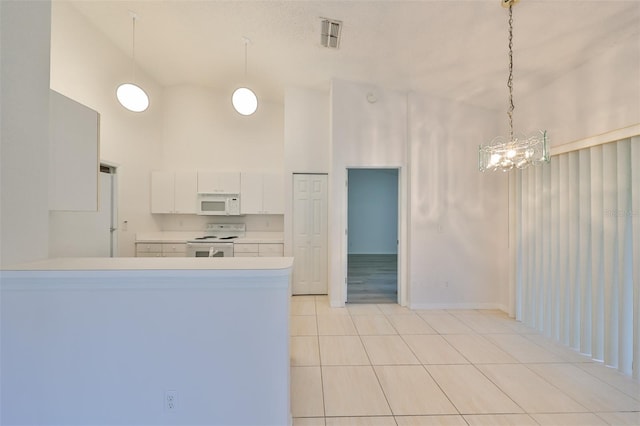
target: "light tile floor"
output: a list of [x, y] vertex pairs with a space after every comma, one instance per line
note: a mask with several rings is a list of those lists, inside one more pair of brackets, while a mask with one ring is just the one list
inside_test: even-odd
[[330, 308], [327, 296], [294, 296], [291, 301], [291, 405], [294, 426], [414, 426], [437, 425], [640, 425], [640, 383], [549, 340], [499, 311], [413, 311], [397, 305], [352, 305], [345, 308]]

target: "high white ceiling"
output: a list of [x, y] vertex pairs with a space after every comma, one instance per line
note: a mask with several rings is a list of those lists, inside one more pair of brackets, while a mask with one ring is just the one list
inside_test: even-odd
[[[132, 27], [129, 10], [139, 15], [136, 27], [136, 65], [164, 86], [193, 84], [230, 92], [244, 80], [244, 37], [249, 38], [247, 83], [261, 98], [281, 102], [287, 86], [328, 89], [331, 77], [367, 83], [390, 89], [414, 90], [493, 109], [506, 109], [508, 64], [508, 13], [499, 0], [345, 1], [262, 1], [164, 0], [126, 1], [72, 0], [73, 5], [122, 50], [130, 56]], [[640, 0], [523, 0], [514, 6], [514, 73], [515, 95], [546, 84], [622, 41], [637, 40], [640, 49]], [[342, 41], [339, 50], [330, 50], [320, 45], [320, 17], [327, 17], [343, 21]]]

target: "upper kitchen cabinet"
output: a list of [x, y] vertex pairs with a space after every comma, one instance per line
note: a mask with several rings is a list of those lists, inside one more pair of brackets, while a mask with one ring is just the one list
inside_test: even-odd
[[197, 193], [208, 193], [213, 194], [217, 193], [224, 194], [240, 194], [240, 172], [224, 172], [202, 171], [197, 171]]
[[197, 176], [196, 172], [184, 171], [154, 171], [151, 175], [151, 213], [192, 214], [196, 214], [197, 202]]
[[98, 211], [99, 139], [99, 127], [100, 117], [97, 112], [50, 89], [50, 116], [49, 209], [60, 211]]
[[241, 214], [284, 214], [284, 182], [282, 173], [268, 172], [261, 173], [251, 172], [243, 172], [241, 176]]

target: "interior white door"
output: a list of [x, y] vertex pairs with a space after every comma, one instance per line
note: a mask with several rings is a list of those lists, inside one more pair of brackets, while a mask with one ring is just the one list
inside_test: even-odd
[[294, 174], [293, 179], [293, 241], [294, 263], [292, 291], [294, 295], [311, 294], [327, 294], [328, 260], [328, 244], [327, 240], [328, 230], [328, 214], [327, 175], [319, 174]]

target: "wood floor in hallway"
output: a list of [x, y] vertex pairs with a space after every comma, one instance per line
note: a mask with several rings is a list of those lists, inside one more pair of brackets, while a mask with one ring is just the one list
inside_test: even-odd
[[347, 290], [347, 303], [397, 303], [397, 254], [349, 254], [348, 259]]

